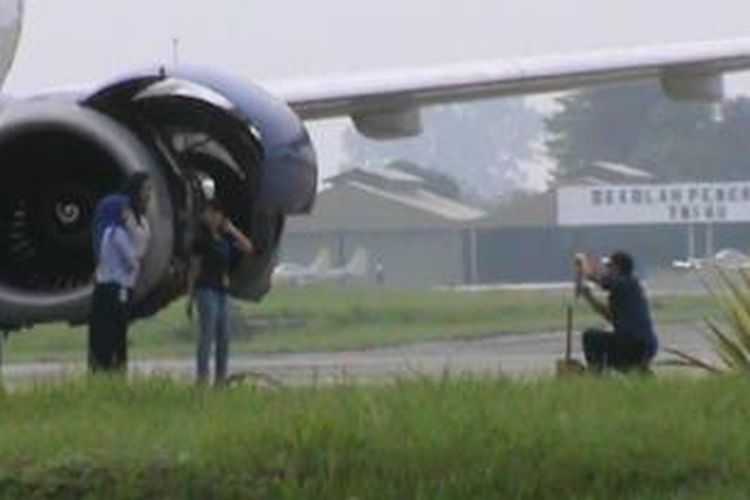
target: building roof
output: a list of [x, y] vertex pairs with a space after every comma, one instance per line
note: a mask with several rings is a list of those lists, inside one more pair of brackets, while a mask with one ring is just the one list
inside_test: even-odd
[[386, 189], [405, 189], [416, 188], [425, 184], [425, 180], [420, 177], [397, 169], [383, 168], [353, 168], [339, 174], [326, 179], [326, 183], [332, 186], [350, 182], [359, 182], [370, 185], [375, 185], [380, 186]]
[[558, 185], [603, 185], [641, 183], [649, 183], [655, 181], [655, 176], [650, 172], [630, 166], [618, 163], [602, 161], [592, 163], [590, 166], [575, 171], [561, 177], [558, 182]]
[[418, 189], [408, 192], [392, 192], [374, 187], [360, 182], [351, 182], [350, 186], [417, 209], [422, 210], [447, 219], [458, 221], [471, 221], [482, 217], [486, 215], [482, 210], [463, 204], [459, 202], [439, 195], [424, 189]]
[[288, 231], [309, 233], [339, 231], [349, 232], [360, 231], [411, 231], [455, 228], [482, 219], [486, 214], [482, 210], [430, 191], [421, 178], [411, 174], [389, 169], [366, 170], [358, 169], [343, 173], [331, 179], [328, 186], [319, 193], [315, 209], [310, 216], [290, 219]]
[[646, 171], [622, 164], [602, 161], [594, 164], [602, 171], [607, 172], [624, 177], [647, 180], [654, 178], [654, 175]]

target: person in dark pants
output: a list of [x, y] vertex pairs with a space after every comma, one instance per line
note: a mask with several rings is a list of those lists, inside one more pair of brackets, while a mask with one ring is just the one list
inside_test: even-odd
[[[150, 227], [147, 216], [147, 212], [152, 199], [153, 186], [149, 176], [145, 173], [136, 173], [129, 178], [124, 186], [123, 191], [129, 202], [129, 209], [126, 213], [126, 227], [130, 235], [136, 259], [136, 268], [130, 275], [130, 280], [127, 284], [129, 298], [133, 297], [138, 279], [141, 273], [142, 264], [147, 252], [151, 237]], [[118, 342], [115, 347], [117, 370], [127, 370], [128, 356], [127, 334], [117, 338]], [[130, 323], [130, 313], [128, 320]]]
[[131, 284], [137, 269], [137, 260], [132, 238], [126, 227], [126, 219], [131, 216], [129, 199], [125, 196], [113, 195], [104, 199], [97, 208], [98, 226], [95, 232], [94, 241], [97, 264], [89, 325], [89, 365], [92, 372], [122, 371], [125, 366], [122, 357], [126, 342], [128, 319], [128, 306]]
[[253, 254], [253, 245], [250, 239], [234, 226], [218, 203], [210, 202], [204, 214], [204, 226], [195, 240], [188, 279], [188, 296], [187, 311], [188, 317], [192, 318], [194, 306], [198, 308], [200, 331], [197, 352], [197, 377], [199, 383], [206, 383], [209, 379], [209, 363], [212, 348], [215, 347], [215, 381], [217, 385], [224, 385], [228, 374], [229, 341], [228, 318], [228, 298], [229, 276], [232, 254], [235, 249], [247, 254]]
[[96, 261], [95, 288], [91, 305], [91, 316], [89, 324], [89, 360], [91, 372], [110, 371], [123, 372], [127, 370], [128, 354], [127, 331], [130, 320], [129, 306], [140, 271], [141, 263], [146, 253], [150, 238], [150, 231], [146, 215], [152, 196], [152, 185], [148, 175], [144, 173], [136, 173], [127, 180], [120, 194], [105, 197], [97, 206], [93, 227], [93, 242]]
[[606, 302], [596, 297], [590, 287], [582, 284], [579, 291], [582, 297], [590, 304], [593, 309], [612, 325], [612, 330], [589, 329], [583, 333], [583, 347], [586, 360], [590, 369], [596, 373], [610, 368], [619, 371], [646, 371], [658, 351], [658, 340], [654, 330], [649, 305], [643, 287], [634, 273], [634, 259], [626, 252], [616, 252], [606, 260], [606, 272], [600, 273], [586, 262], [582, 256], [577, 259], [578, 270], [589, 280], [596, 284], [609, 294]]

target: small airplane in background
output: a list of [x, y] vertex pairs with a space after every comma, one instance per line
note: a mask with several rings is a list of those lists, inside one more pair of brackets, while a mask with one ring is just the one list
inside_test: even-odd
[[332, 267], [332, 262], [330, 252], [328, 248], [322, 248], [310, 265], [305, 265], [292, 262], [284, 262], [278, 265], [274, 270], [272, 279], [273, 283], [300, 285], [311, 281], [316, 276], [326, 271]]
[[274, 269], [273, 280], [274, 284], [284, 284], [302, 286], [320, 283], [334, 283], [345, 284], [355, 280], [367, 279], [369, 268], [369, 256], [367, 250], [360, 246], [345, 267], [332, 267], [330, 252], [326, 247], [320, 251], [312, 263], [308, 266], [295, 263], [282, 263]]
[[713, 257], [701, 258], [689, 258], [685, 260], [677, 260], [672, 263], [675, 269], [688, 271], [695, 270], [701, 270], [707, 268], [716, 267], [722, 269], [731, 269], [735, 270], [744, 269], [750, 269], [750, 256], [734, 248], [727, 248], [719, 251]]

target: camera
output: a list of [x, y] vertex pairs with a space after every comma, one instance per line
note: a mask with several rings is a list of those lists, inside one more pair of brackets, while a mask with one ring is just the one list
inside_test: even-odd
[[587, 255], [583, 253], [576, 253], [574, 257], [574, 268], [575, 290], [576, 297], [578, 297], [582, 294], [584, 286], [584, 279], [591, 271], [589, 261]]
[[576, 253], [574, 257], [574, 269], [576, 274], [581, 274], [586, 277], [594, 273], [594, 268], [590, 259], [588, 255], [584, 253]]

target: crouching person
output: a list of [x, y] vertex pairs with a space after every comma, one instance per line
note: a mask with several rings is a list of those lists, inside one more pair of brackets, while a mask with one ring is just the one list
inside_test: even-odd
[[589, 286], [581, 285], [580, 293], [593, 309], [611, 325], [611, 330], [591, 329], [583, 333], [583, 349], [589, 369], [596, 373], [610, 368], [621, 372], [636, 371], [648, 372], [650, 364], [658, 351], [658, 341], [653, 325], [649, 304], [642, 286], [635, 274], [633, 257], [624, 252], [616, 252], [606, 260], [606, 269], [603, 273], [583, 262], [583, 258], [578, 259], [579, 269], [587, 280], [599, 286], [608, 296], [606, 301], [596, 296]]

